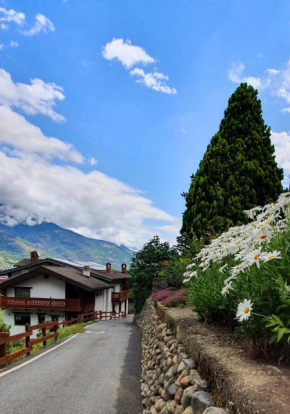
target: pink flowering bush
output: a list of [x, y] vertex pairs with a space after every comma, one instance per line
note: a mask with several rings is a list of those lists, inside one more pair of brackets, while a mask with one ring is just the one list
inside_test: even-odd
[[174, 288], [167, 288], [162, 290], [161, 290], [152, 295], [152, 296], [154, 300], [161, 301], [166, 298], [171, 294], [177, 290]]
[[167, 288], [157, 292], [152, 296], [154, 300], [161, 301], [161, 304], [167, 307], [173, 307], [184, 306], [187, 304], [188, 300], [187, 290], [185, 289], [176, 290], [175, 288]]
[[161, 301], [161, 304], [167, 307], [181, 307], [186, 305], [188, 301], [188, 297], [185, 293], [184, 290], [181, 289], [171, 294], [166, 298]]

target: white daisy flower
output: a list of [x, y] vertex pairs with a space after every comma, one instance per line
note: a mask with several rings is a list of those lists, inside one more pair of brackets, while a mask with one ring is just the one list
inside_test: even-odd
[[232, 284], [232, 282], [229, 283], [225, 286], [224, 287], [221, 292], [222, 295], [227, 295], [225, 294], [229, 293], [230, 290], [233, 289]]
[[244, 261], [246, 263], [249, 265], [256, 263], [257, 267], [260, 268], [261, 250], [261, 248], [257, 249], [256, 249], [250, 252], [245, 256]]
[[224, 271], [228, 265], [227, 262], [226, 264], [221, 267], [220, 267], [219, 271], [222, 273], [224, 273]]
[[281, 252], [279, 251], [275, 251], [271, 252], [263, 252], [261, 255], [261, 259], [263, 262], [267, 262], [276, 259], [281, 259]]
[[246, 299], [238, 305], [238, 307], [236, 315], [237, 319], [241, 322], [248, 319], [250, 316], [253, 305], [251, 301]]

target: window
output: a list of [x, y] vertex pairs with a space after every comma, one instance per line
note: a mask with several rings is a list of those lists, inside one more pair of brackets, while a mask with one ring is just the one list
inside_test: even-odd
[[18, 298], [29, 298], [30, 296], [30, 289], [32, 288], [22, 287], [16, 287], [14, 288], [15, 290], [15, 297]]
[[99, 297], [97, 296], [102, 296], [103, 292], [104, 291], [96, 291], [96, 296]]
[[38, 322], [39, 324], [45, 322], [45, 314], [38, 314]]
[[31, 323], [30, 316], [30, 314], [26, 313], [14, 313], [15, 325], [24, 325], [28, 323], [29, 324]]
[[57, 321], [57, 323], [59, 319], [59, 315], [51, 315], [51, 321]]

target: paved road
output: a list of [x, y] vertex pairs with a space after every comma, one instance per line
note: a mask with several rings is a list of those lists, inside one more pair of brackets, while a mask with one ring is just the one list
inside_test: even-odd
[[137, 414], [141, 412], [140, 401], [140, 335], [129, 316], [127, 320], [113, 321], [103, 321], [88, 328], [86, 333], [81, 334], [52, 352], [25, 366], [0, 378], [0, 414], [7, 414]]

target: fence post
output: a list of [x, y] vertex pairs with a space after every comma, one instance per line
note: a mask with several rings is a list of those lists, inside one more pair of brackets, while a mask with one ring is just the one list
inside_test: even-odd
[[57, 342], [58, 334], [58, 323], [56, 323], [53, 327], [54, 333], [56, 333], [57, 334], [54, 339], [55, 343]]
[[[30, 335], [25, 338], [25, 342], [26, 348], [29, 348], [30, 336]], [[29, 332], [31, 333], [30, 329], [30, 325], [31, 324], [27, 323], [25, 325], [25, 332]], [[30, 352], [26, 354], [27, 357], [31, 356], [30, 355]]]
[[[6, 355], [6, 346], [5, 342], [2, 344], [0, 344], [0, 358], [4, 358]], [[8, 332], [4, 332], [2, 328], [0, 328], [0, 340], [5, 338], [9, 336], [9, 333]], [[0, 367], [3, 367], [1, 366], [5, 364], [0, 364]]]
[[[42, 327], [42, 336], [45, 337], [46, 335], [46, 327], [44, 327], [46, 326]], [[47, 344], [47, 343], [46, 339], [44, 342], [43, 340], [43, 348], [46, 348]]]

